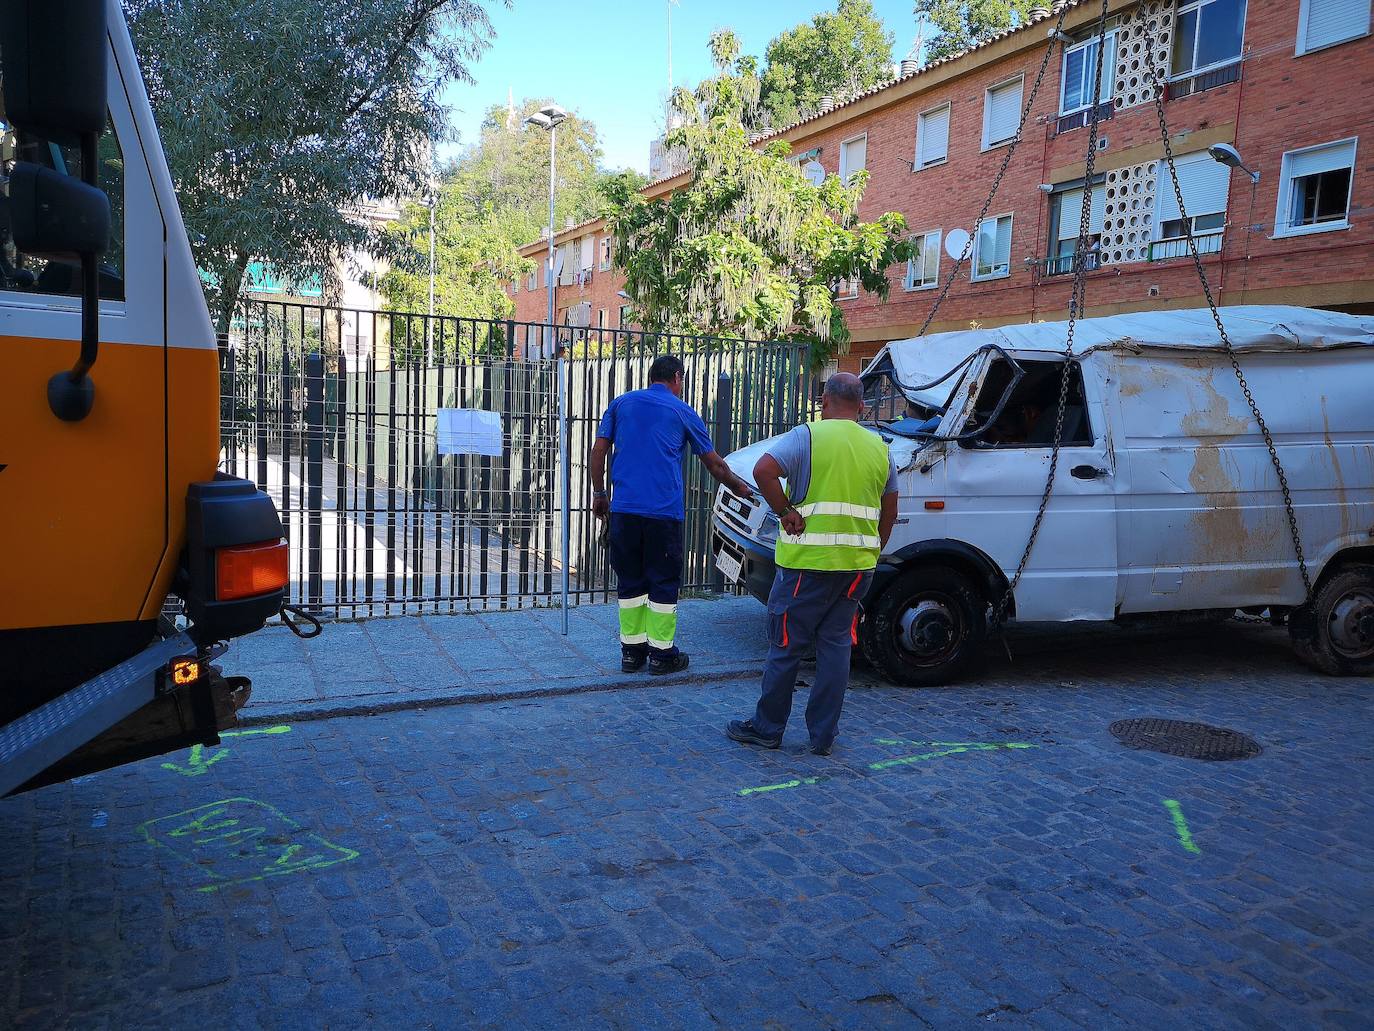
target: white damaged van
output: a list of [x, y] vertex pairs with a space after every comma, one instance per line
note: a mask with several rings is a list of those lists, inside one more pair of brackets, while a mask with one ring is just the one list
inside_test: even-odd
[[[1240, 610], [1288, 623], [1295, 648], [1304, 660], [1327, 674], [1374, 675], [1374, 319], [1294, 307], [1242, 306], [1220, 312], [1287, 475], [1314, 594], [1308, 605], [1275, 468], [1207, 309], [1127, 314], [1078, 321], [1054, 489], [1035, 545], [1009, 606], [1008, 618], [1023, 621], [1222, 619]], [[888, 344], [863, 371], [871, 426], [887, 441], [899, 467], [900, 514], [865, 603], [860, 643], [867, 658], [893, 682], [915, 685], [947, 683], [968, 668], [985, 644], [992, 607], [1004, 597], [1028, 541], [1050, 467], [1067, 323], [1042, 323], [935, 335]], [[777, 522], [760, 498], [748, 503], [720, 490], [714, 512], [718, 568], [763, 600], [771, 583]], [[728, 456], [733, 470], [749, 481], [766, 440]]]

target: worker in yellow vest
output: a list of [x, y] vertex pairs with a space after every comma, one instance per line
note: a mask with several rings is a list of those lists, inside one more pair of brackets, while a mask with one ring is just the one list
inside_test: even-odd
[[896, 468], [880, 435], [857, 424], [863, 409], [863, 385], [857, 375], [837, 373], [826, 382], [821, 419], [785, 434], [755, 465], [754, 476], [759, 489], [782, 523], [775, 554], [777, 570], [768, 602], [770, 645], [762, 680], [762, 694], [752, 719], [728, 723], [727, 734], [734, 741], [778, 749], [790, 713], [800, 661], [814, 647], [817, 669], [805, 714], [813, 754], [830, 755], [849, 677], [851, 649], [857, 641], [858, 611], [897, 516]]

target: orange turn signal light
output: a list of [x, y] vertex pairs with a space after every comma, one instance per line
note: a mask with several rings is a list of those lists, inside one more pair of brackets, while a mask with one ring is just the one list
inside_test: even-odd
[[283, 540], [216, 549], [216, 600], [227, 601], [260, 595], [284, 588], [288, 581], [288, 547]]
[[201, 665], [196, 659], [174, 659], [170, 666], [170, 671], [174, 685], [183, 686], [193, 684], [201, 678]]
[[945, 502], [942, 500], [928, 500], [924, 502], [924, 510], [933, 511], [937, 511], [944, 510], [945, 506]]

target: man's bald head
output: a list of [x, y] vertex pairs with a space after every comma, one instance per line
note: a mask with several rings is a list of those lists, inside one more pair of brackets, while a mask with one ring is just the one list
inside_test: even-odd
[[827, 380], [822, 399], [823, 415], [827, 418], [857, 419], [862, 412], [864, 390], [861, 378], [851, 373], [837, 372]]

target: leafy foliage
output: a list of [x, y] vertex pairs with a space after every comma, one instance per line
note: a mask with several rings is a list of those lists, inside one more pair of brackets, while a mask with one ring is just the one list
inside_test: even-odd
[[[489, 109], [482, 125], [480, 138], [441, 176], [435, 213], [436, 314], [496, 319], [507, 317], [514, 307], [500, 285], [532, 270], [534, 264], [518, 255], [518, 247], [538, 238], [548, 219], [549, 135], [544, 131], [521, 128], [524, 117], [550, 102], [544, 98], [524, 99], [514, 111], [498, 105]], [[556, 226], [596, 216], [601, 204], [600, 185], [606, 175], [598, 169], [601, 152], [595, 126], [571, 113], [559, 127], [556, 140]], [[428, 207], [413, 203], [391, 230], [400, 253], [381, 286], [393, 310], [424, 312], [428, 304]]]
[[431, 143], [448, 131], [439, 93], [450, 80], [470, 81], [468, 67], [488, 46], [492, 27], [477, 0], [266, 0], [124, 0], [198, 266], [207, 274], [213, 314], [220, 329], [226, 329], [250, 262], [266, 261], [283, 277], [303, 282], [320, 273], [328, 277], [351, 250], [387, 257], [397, 240], [373, 223], [349, 213], [365, 200], [405, 200], [424, 191]]
[[842, 310], [834, 303], [833, 283], [856, 278], [864, 289], [885, 298], [888, 292], [887, 268], [910, 258], [903, 216], [890, 212], [867, 224], [855, 214], [868, 176], [861, 171], [848, 186], [832, 175], [817, 187], [788, 161], [789, 145], [777, 141], [760, 150], [750, 147], [746, 128], [757, 116], [759, 81], [748, 64], [740, 66], [738, 41], [726, 31], [712, 37], [712, 52], [718, 74], [692, 92], [677, 90], [672, 101], [686, 123], [669, 134], [668, 144], [685, 148], [692, 174], [691, 184], [663, 198], [647, 198], [627, 179], [615, 179], [607, 186], [607, 222], [616, 240], [616, 261], [623, 271], [636, 320], [646, 330], [807, 339], [817, 361], [847, 348], [849, 333]]
[[761, 100], [768, 124], [779, 128], [797, 121], [806, 112], [817, 107], [822, 96], [850, 97], [876, 86], [890, 76], [893, 35], [874, 12], [871, 0], [839, 0], [835, 11], [818, 14], [812, 20], [785, 31], [769, 43], [765, 53], [766, 66], [761, 76]]
[[916, 0], [914, 8], [915, 15], [928, 17], [940, 34], [928, 44], [926, 54], [929, 59], [936, 60], [961, 52], [980, 43], [993, 35], [1026, 22], [1032, 0]]

